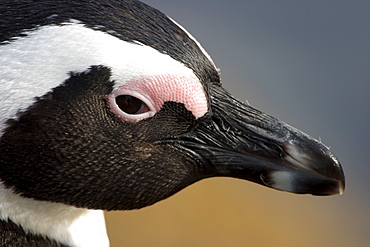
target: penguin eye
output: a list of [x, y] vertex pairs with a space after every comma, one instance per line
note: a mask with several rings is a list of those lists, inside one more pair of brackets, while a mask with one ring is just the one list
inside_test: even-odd
[[115, 99], [117, 106], [124, 112], [128, 114], [141, 114], [146, 112], [150, 110], [149, 108], [144, 102], [137, 98], [130, 95], [120, 95], [115, 98]]
[[134, 90], [131, 88], [120, 87], [112, 91], [112, 93], [108, 95], [108, 101], [110, 109], [113, 113], [123, 121], [132, 122], [137, 122], [147, 118], [153, 117], [160, 109], [155, 107], [155, 101], [150, 97], [144, 93], [139, 90]]

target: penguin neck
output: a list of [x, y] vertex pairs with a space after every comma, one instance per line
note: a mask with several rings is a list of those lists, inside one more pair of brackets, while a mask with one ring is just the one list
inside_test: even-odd
[[5, 224], [12, 224], [12, 222], [21, 227], [26, 234], [34, 235], [40, 237], [54, 241], [63, 245], [74, 247], [109, 247], [109, 241], [106, 232], [103, 210], [91, 210], [78, 208], [60, 203], [41, 201], [23, 197], [15, 193], [0, 183], [0, 220]]

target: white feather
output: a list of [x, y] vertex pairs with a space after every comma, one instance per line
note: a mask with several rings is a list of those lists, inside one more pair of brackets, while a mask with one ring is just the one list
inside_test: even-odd
[[0, 218], [3, 220], [10, 220], [19, 225], [28, 232], [45, 236], [61, 243], [75, 247], [109, 247], [109, 241], [106, 232], [103, 211], [99, 210], [90, 210], [78, 208], [59, 203], [48, 202], [44, 201], [39, 201], [23, 197], [14, 193], [11, 189], [8, 189], [0, 182]]

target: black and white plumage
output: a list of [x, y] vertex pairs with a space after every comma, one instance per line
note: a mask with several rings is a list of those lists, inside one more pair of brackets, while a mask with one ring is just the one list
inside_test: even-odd
[[298, 193], [325, 195], [342, 193], [344, 186], [344, 175], [338, 161], [324, 145], [292, 127], [239, 101], [222, 88], [217, 68], [203, 48], [179, 25], [158, 11], [140, 2], [128, 0], [120, 1], [107, 0], [96, 2], [84, 1], [0, 1], [0, 134], [0, 180], [1, 244], [7, 246], [109, 246], [101, 210], [125, 210], [145, 207], [170, 196], [185, 187], [204, 178], [216, 176], [229, 176], [249, 180], [272, 188]]

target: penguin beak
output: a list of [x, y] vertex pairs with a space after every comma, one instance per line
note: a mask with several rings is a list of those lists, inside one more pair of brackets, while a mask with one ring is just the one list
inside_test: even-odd
[[207, 115], [199, 119], [196, 127], [190, 132], [177, 137], [172, 144], [194, 155], [196, 160], [202, 165], [204, 176], [228, 176], [247, 180], [279, 190], [302, 194], [325, 195], [342, 194], [344, 190], [344, 174], [340, 164], [336, 158], [325, 145], [281, 121], [272, 117], [241, 102], [236, 99], [219, 85], [213, 84], [209, 89], [210, 104], [211, 108]]

